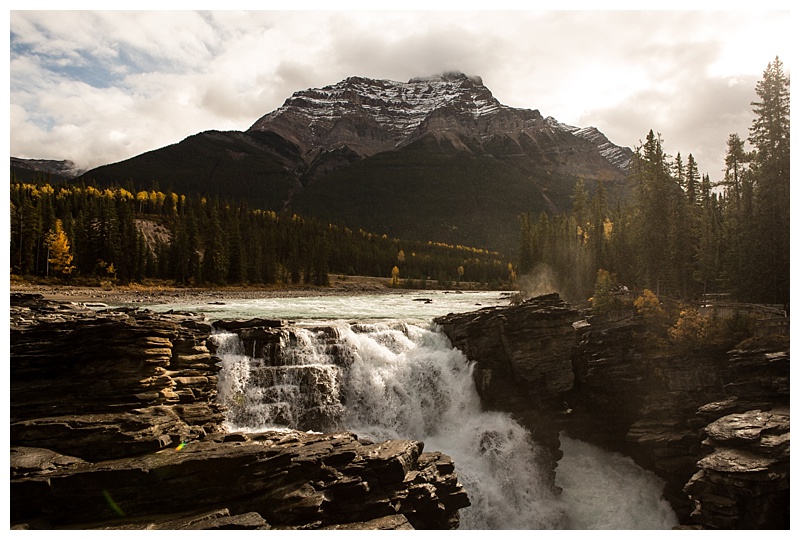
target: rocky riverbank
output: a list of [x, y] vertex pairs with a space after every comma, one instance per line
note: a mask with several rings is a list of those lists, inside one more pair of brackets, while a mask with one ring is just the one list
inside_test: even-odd
[[[202, 315], [151, 312], [134, 308], [91, 309], [80, 302], [56, 302], [37, 295], [11, 294], [11, 522], [13, 528], [275, 528], [302, 529], [455, 528], [459, 509], [470, 504], [448, 456], [425, 452], [420, 441], [369, 441], [338, 431], [321, 415], [315, 428], [328, 434], [295, 432], [227, 433], [222, 427], [225, 412], [216, 401], [219, 361], [209, 338], [213, 326]], [[629, 456], [666, 480], [665, 495], [686, 527], [713, 529], [789, 528], [789, 341], [767, 340], [740, 347], [710, 346], [682, 352], [648, 345], [643, 321], [631, 312], [594, 318], [551, 295], [507, 307], [495, 307], [436, 319], [455, 346], [475, 361], [474, 380], [486, 408], [509, 412], [551, 450], [546, 457], [554, 484], [561, 432]], [[267, 357], [292, 330], [279, 321], [217, 322], [218, 327], [238, 333], [248, 349]]]
[[383, 293], [389, 293], [402, 290], [388, 287], [388, 279], [361, 276], [331, 277], [331, 284], [327, 287], [308, 285], [260, 287], [179, 287], [172, 285], [132, 286], [106, 286], [108, 287], [36, 283], [14, 280], [10, 283], [10, 294], [37, 294], [49, 301], [117, 305], [142, 303], [153, 304], [185, 303], [191, 301], [202, 301], [209, 302], [230, 299], [287, 298], [304, 296], [353, 295]]
[[409, 440], [369, 441], [350, 433], [263, 432], [258, 434], [228, 433], [222, 427], [224, 412], [216, 400], [219, 360], [207, 346], [212, 325], [201, 316], [186, 314], [158, 314], [133, 308], [97, 310], [72, 302], [64, 303], [29, 294], [10, 295], [10, 384], [11, 529], [410, 529], [450, 529], [458, 526], [458, 510], [469, 505], [469, 498], [460, 485], [451, 459], [441, 453], [424, 451], [422, 442]]

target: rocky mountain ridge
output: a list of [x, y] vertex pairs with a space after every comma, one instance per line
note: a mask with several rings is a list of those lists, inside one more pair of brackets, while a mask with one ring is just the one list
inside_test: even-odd
[[11, 156], [11, 167], [12, 171], [16, 170], [18, 176], [22, 176], [23, 181], [38, 175], [52, 176], [63, 179], [70, 179], [78, 177], [86, 171], [79, 169], [74, 162], [67, 160], [22, 159]]
[[552, 117], [548, 117], [545, 121], [552, 126], [570, 133], [580, 138], [592, 142], [599, 150], [601, 155], [614, 165], [618, 167], [622, 170], [627, 170], [631, 160], [632, 153], [628, 147], [621, 147], [612, 143], [606, 136], [595, 127], [580, 128], [561, 123], [556, 120]]
[[516, 137], [536, 129], [551, 128], [558, 129], [594, 143], [609, 161], [622, 169], [628, 165], [625, 156], [630, 159], [630, 150], [614, 145], [595, 128], [577, 128], [560, 123], [551, 117], [544, 119], [539, 111], [509, 107], [500, 103], [478, 76], [468, 76], [459, 72], [449, 72], [438, 76], [411, 79], [406, 83], [360, 77], [350, 77], [334, 85], [296, 92], [278, 109], [262, 117], [249, 128], [248, 132], [271, 131], [296, 144], [309, 164], [320, 153], [339, 149], [345, 146], [365, 156], [407, 145], [428, 133], [459, 133], [486, 140], [493, 136], [506, 135]]

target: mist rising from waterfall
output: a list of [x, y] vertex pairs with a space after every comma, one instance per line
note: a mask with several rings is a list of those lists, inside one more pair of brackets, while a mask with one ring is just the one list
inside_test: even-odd
[[517, 287], [524, 298], [531, 298], [545, 294], [558, 293], [560, 297], [568, 301], [577, 303], [584, 302], [591, 293], [591, 289], [586, 288], [594, 283], [594, 277], [589, 275], [589, 270], [584, 261], [578, 260], [571, 267], [569, 272], [558, 272], [548, 264], [542, 263], [537, 264], [534, 268], [517, 279]]
[[651, 529], [670, 529], [678, 524], [677, 516], [661, 494], [665, 482], [654, 474], [642, 469], [629, 458], [616, 453], [604, 451], [590, 444], [567, 437], [562, 433], [560, 438], [563, 455], [556, 470], [556, 483], [563, 488], [562, 500], [568, 507], [566, 527], [570, 529], [638, 530]]
[[517, 281], [518, 288], [525, 298], [529, 298], [561, 291], [558, 277], [553, 269], [547, 264], [540, 263], [531, 271], [519, 277]]

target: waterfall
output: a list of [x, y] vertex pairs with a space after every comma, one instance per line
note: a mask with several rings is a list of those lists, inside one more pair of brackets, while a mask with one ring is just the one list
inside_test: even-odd
[[[483, 411], [472, 378], [472, 366], [461, 352], [453, 348], [448, 339], [434, 328], [403, 323], [359, 324], [332, 322], [325, 329], [296, 327], [281, 341], [279, 365], [266, 365], [264, 359], [246, 356], [235, 334], [217, 334], [214, 338], [222, 365], [219, 381], [219, 397], [228, 407], [227, 429], [259, 431], [276, 427], [306, 430], [345, 429], [374, 440], [400, 438], [424, 441], [426, 451], [440, 451], [453, 458], [459, 479], [470, 496], [471, 506], [460, 511], [461, 529], [510, 529], [613, 528], [623, 522], [604, 522], [591, 514], [604, 512], [592, 507], [590, 514], [577, 507], [586, 502], [569, 494], [583, 491], [570, 482], [580, 483], [585, 471], [562, 459], [558, 473], [568, 482], [562, 497], [550, 489], [545, 479], [549, 472], [540, 466], [539, 447], [528, 432], [505, 413]], [[605, 494], [606, 512], [622, 505], [623, 512], [629, 511], [619, 499], [627, 496], [626, 485]], [[660, 521], [654, 526], [618, 528], [653, 528], [670, 526]], [[605, 474], [599, 466], [597, 475]]]
[[670, 529], [679, 524], [676, 514], [661, 494], [665, 482], [655, 475], [638, 467], [632, 459], [617, 453], [604, 451], [592, 445], [569, 437], [562, 433], [560, 439], [564, 456], [559, 462], [556, 472], [556, 483], [564, 489], [562, 499], [568, 506], [567, 527], [571, 529], [641, 530], [648, 529]]
[[269, 363], [266, 359], [244, 354], [244, 346], [236, 333], [217, 333], [212, 336], [222, 363], [218, 384], [219, 399], [227, 406], [226, 429], [232, 431], [259, 431], [266, 427], [279, 428], [325, 430], [337, 427], [343, 408], [340, 398], [339, 381], [341, 368], [332, 362], [324, 347], [319, 345], [312, 330], [301, 330], [286, 336], [279, 364]]
[[424, 441], [426, 450], [439, 450], [453, 458], [461, 482], [470, 496], [471, 506], [460, 512], [461, 529], [554, 529], [563, 526], [564, 508], [544, 480], [546, 472], [539, 467], [538, 448], [527, 431], [505, 414], [482, 411], [479, 398], [472, 379], [472, 367], [461, 352], [453, 348], [445, 336], [432, 330], [411, 325], [400, 327], [374, 325], [342, 329], [342, 338], [354, 357], [345, 377], [345, 396], [347, 407], [344, 420], [348, 429], [375, 439], [408, 438]]

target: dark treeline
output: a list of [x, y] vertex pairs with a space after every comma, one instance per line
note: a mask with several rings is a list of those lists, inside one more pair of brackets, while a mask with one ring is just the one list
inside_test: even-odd
[[785, 304], [789, 302], [789, 213], [790, 149], [789, 80], [778, 57], [769, 64], [755, 90], [759, 100], [750, 104], [755, 115], [748, 140], [753, 150], [745, 150], [745, 142], [735, 133], [728, 137], [723, 181], [713, 184], [708, 175], [700, 175], [699, 167], [691, 153], [684, 162], [679, 152], [673, 159], [665, 153], [660, 135], [651, 132], [637, 149], [629, 168], [634, 194], [626, 203], [608, 201], [603, 182], [599, 182], [591, 195], [580, 180], [573, 191], [571, 212], [554, 216], [522, 215], [519, 274], [540, 277], [546, 274], [558, 276], [557, 286], [564, 296], [584, 300], [592, 295], [597, 279], [611, 275], [618, 285], [651, 290], [658, 295], [690, 300], [708, 293], [728, 293], [740, 301]]
[[90, 185], [51, 185], [47, 182], [21, 183], [11, 180], [11, 234], [10, 261], [12, 274], [67, 279], [87, 278], [121, 284], [151, 280], [166, 280], [185, 285], [299, 284], [328, 285], [330, 274], [387, 277], [400, 287], [448, 286], [459, 281], [477, 282], [489, 287], [509, 286], [510, 268], [498, 253], [481, 249], [433, 243], [407, 242], [297, 216], [253, 209], [244, 204], [154, 190], [137, 192], [123, 188], [99, 189]]

